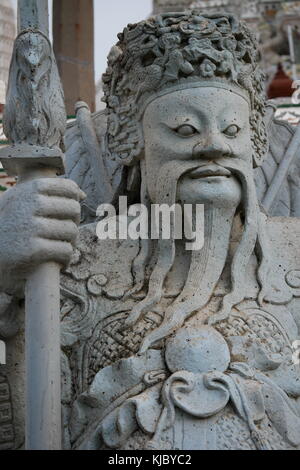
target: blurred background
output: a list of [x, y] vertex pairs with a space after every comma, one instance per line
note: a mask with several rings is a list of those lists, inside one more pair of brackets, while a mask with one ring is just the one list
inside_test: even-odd
[[[134, 23], [148, 17], [153, 13], [173, 11], [181, 11], [188, 8], [201, 8], [204, 12], [216, 10], [232, 12], [251, 25], [252, 30], [256, 32], [259, 40], [262, 58], [262, 67], [266, 75], [266, 92], [269, 98], [275, 100], [278, 106], [277, 117], [296, 126], [300, 121], [300, 105], [296, 103], [293, 82], [300, 79], [300, 1], [281, 0], [129, 0], [49, 0], [49, 13], [50, 33], [64, 88], [68, 117], [73, 119], [75, 101], [82, 100], [88, 103], [92, 111], [103, 110], [101, 77], [106, 67], [106, 58], [112, 45], [117, 41], [117, 34], [129, 23]], [[7, 84], [9, 67], [13, 44], [17, 29], [17, 0], [0, 0], [0, 144], [6, 144], [1, 125], [1, 114], [5, 105], [5, 92]], [[0, 169], [0, 191], [14, 183]]]

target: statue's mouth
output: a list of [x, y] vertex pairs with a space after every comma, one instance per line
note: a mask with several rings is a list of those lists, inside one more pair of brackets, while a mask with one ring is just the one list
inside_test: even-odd
[[193, 179], [203, 178], [218, 177], [224, 177], [228, 178], [232, 176], [232, 173], [228, 170], [227, 169], [216, 164], [212, 163], [212, 164], [200, 166], [190, 172], [189, 173], [189, 177]]

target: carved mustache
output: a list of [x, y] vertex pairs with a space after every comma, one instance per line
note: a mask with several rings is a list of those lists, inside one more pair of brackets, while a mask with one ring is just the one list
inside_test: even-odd
[[202, 165], [188, 173], [188, 176], [193, 179], [203, 178], [208, 177], [215, 176], [228, 177], [232, 176], [232, 172], [227, 169], [215, 163], [212, 163], [207, 165], [207, 164]]

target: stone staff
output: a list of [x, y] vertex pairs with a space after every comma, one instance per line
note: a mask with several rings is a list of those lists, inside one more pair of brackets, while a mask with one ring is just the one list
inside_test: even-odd
[[[12, 145], [2, 150], [0, 157], [3, 165], [7, 172], [18, 177], [18, 184], [29, 180], [46, 177], [53, 177], [64, 173], [63, 156], [63, 137], [66, 126], [66, 115], [62, 90], [56, 63], [48, 35], [48, 0], [18, 0], [19, 33], [15, 42], [11, 65], [4, 120], [4, 130]], [[25, 292], [25, 324], [26, 398], [26, 449], [35, 450], [57, 450], [61, 448], [60, 331], [60, 264], [50, 262], [42, 264], [27, 276]]]
[[277, 170], [262, 202], [263, 206], [267, 212], [270, 212], [275, 202], [277, 196], [289, 172], [291, 166], [294, 160], [299, 156], [300, 148], [300, 125], [298, 125], [294, 135], [284, 156]]

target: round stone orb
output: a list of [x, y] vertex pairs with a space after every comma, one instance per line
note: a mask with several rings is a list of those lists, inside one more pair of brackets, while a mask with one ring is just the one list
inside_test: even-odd
[[165, 355], [167, 366], [172, 373], [183, 370], [194, 373], [205, 373], [214, 371], [225, 372], [230, 364], [230, 352], [227, 344], [222, 335], [213, 328], [208, 326], [195, 327], [187, 326], [177, 331], [167, 342]]

